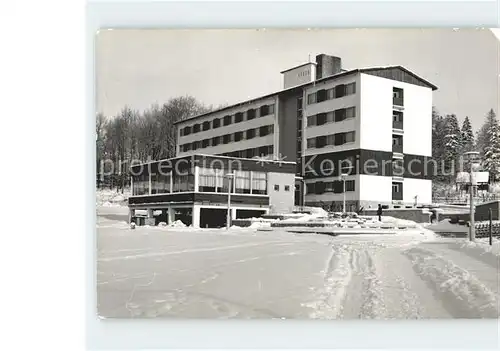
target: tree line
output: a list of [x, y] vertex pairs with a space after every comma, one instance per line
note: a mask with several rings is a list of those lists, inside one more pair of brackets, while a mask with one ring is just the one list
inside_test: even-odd
[[126, 106], [115, 116], [105, 116], [100, 112], [96, 117], [96, 154], [97, 186], [115, 187], [122, 190], [129, 184], [128, 169], [132, 161], [139, 161], [144, 162], [174, 157], [176, 152], [176, 130], [174, 123], [199, 114], [206, 113], [225, 106], [207, 106], [191, 96], [181, 96], [169, 100], [162, 105], [154, 104], [143, 111], [133, 110]]
[[456, 114], [440, 115], [437, 109], [433, 108], [432, 119], [432, 153], [433, 159], [437, 161], [439, 165], [444, 165], [444, 167], [438, 167], [438, 173], [434, 175], [433, 182], [441, 182], [451, 184], [455, 182], [456, 173], [460, 164], [460, 159], [467, 151], [478, 151], [480, 156], [481, 170], [489, 172], [490, 177], [490, 182], [496, 182], [500, 181], [500, 126], [495, 112], [492, 108], [486, 115], [483, 124], [475, 134], [473, 130], [468, 115], [463, 121], [462, 126], [460, 126]]

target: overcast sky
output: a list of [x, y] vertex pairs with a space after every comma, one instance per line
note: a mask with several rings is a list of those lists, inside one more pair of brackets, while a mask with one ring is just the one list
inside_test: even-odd
[[474, 130], [480, 126], [487, 111], [493, 107], [498, 113], [499, 101], [499, 45], [494, 35], [488, 30], [463, 29], [456, 31], [449, 29], [332, 29], [328, 30], [102, 30], [96, 38], [97, 110], [108, 116], [116, 115], [123, 106], [127, 105], [134, 109], [143, 110], [155, 102], [162, 103], [173, 97], [189, 94], [208, 105], [231, 104], [277, 91], [284, 87], [280, 71], [307, 61], [310, 54], [313, 61], [316, 54], [323, 53], [341, 57], [344, 69], [350, 69], [384, 65], [402, 65], [439, 87], [434, 93], [434, 104], [442, 114], [456, 113], [461, 122], [466, 115], [471, 118]]

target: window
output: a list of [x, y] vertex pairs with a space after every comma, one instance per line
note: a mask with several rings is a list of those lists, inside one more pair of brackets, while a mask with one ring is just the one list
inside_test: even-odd
[[351, 191], [355, 191], [355, 181], [353, 180], [346, 180], [345, 183], [345, 191], [347, 192]]
[[184, 128], [184, 135], [186, 136], [191, 134], [191, 126], [188, 126]]
[[344, 85], [340, 84], [342, 85], [337, 85], [335, 88], [335, 98], [339, 98], [345, 96], [346, 94], [346, 85]]
[[269, 107], [268, 105], [264, 105], [260, 107], [260, 117], [265, 116], [269, 114]]
[[210, 128], [210, 122], [208, 121], [204, 121], [206, 122], [203, 122], [202, 126], [202, 130], [205, 131], [209, 130]]
[[392, 183], [392, 189], [393, 193], [399, 193], [401, 192], [402, 184], [400, 183]]
[[231, 124], [232, 122], [232, 116], [228, 115], [224, 117], [223, 120], [223, 125], [226, 126]]
[[254, 129], [250, 129], [246, 131], [246, 138], [247, 140], [252, 139], [255, 137], [256, 130]]
[[318, 103], [326, 100], [327, 94], [326, 95], [326, 90], [322, 89], [323, 90], [318, 90], [316, 93], [317, 98], [316, 99], [316, 100]]
[[133, 195], [144, 195], [149, 194], [149, 175], [147, 174], [142, 174], [137, 176], [133, 176]]
[[402, 145], [402, 136], [393, 135], [392, 139], [393, 143], [392, 142], [393, 146], [398, 146]]
[[284, 188], [284, 190], [288, 192], [289, 190], [290, 192], [290, 186], [289, 185], [285, 185]]
[[274, 190], [277, 191], [279, 191], [279, 185], [277, 184], [274, 185]]
[[315, 192], [315, 183], [307, 183], [306, 186], [306, 194], [314, 194]]
[[332, 111], [327, 113], [326, 114], [326, 123], [330, 123], [335, 121], [335, 116], [334, 111]]
[[243, 132], [239, 131], [241, 132], [235, 132], [234, 137], [234, 141], [237, 142], [241, 141], [243, 138]]
[[215, 120], [214, 118], [212, 125], [213, 123], [213, 128], [216, 129], [214, 128], [219, 128], [221, 123], [221, 122], [220, 118], [216, 118]]
[[316, 181], [315, 188], [315, 193], [318, 194], [323, 194], [325, 191], [325, 183], [321, 181], [317, 182]]
[[262, 137], [267, 135], [270, 134], [269, 131], [269, 126], [263, 126], [259, 128], [259, 136]]
[[316, 115], [312, 115], [314, 116], [308, 116], [307, 119], [307, 124], [308, 128], [310, 126], [315, 126], [316, 124]]
[[316, 146], [316, 138], [311, 138], [307, 139], [307, 148], [309, 149], [311, 148], [315, 148]]
[[193, 191], [194, 189], [194, 176], [191, 169], [186, 169], [184, 170], [180, 170], [179, 174], [174, 174], [173, 177], [173, 192], [182, 192]]
[[251, 110], [247, 110], [247, 120], [251, 120], [255, 118], [256, 117], [256, 113], [255, 109], [249, 109]]
[[254, 149], [246, 149], [248, 150], [244, 150], [245, 156], [245, 158], [250, 158], [254, 157]]
[[206, 139], [202, 140], [202, 148], [206, 148], [210, 146], [210, 139]]
[[182, 145], [182, 150], [183, 152], [187, 152], [191, 150], [191, 143], [186, 144]]
[[320, 136], [316, 137], [316, 143], [315, 147], [317, 148], [321, 148], [325, 146], [326, 146], [327, 142], [326, 143], [327, 139], [326, 136]]
[[399, 122], [403, 122], [403, 112], [399, 111], [393, 111], [393, 122], [397, 123]]
[[200, 148], [201, 144], [201, 142], [200, 141], [196, 141], [192, 143], [192, 150], [196, 150]]
[[152, 194], [170, 193], [170, 181], [171, 175], [170, 173], [166, 174], [162, 174], [156, 174], [152, 175], [152, 179], [151, 183], [152, 187]]
[[252, 172], [252, 194], [266, 194], [267, 192], [267, 174], [263, 172]]
[[302, 97], [299, 97], [297, 100], [297, 110], [302, 110], [302, 105], [303, 101]]
[[221, 192], [223, 187], [224, 175], [223, 170], [219, 169], [213, 169], [201, 167], [199, 169], [199, 192]]
[[355, 118], [356, 116], [356, 107], [350, 107], [346, 109], [346, 118]]
[[343, 145], [345, 142], [345, 134], [343, 133], [336, 133], [338, 134], [334, 134], [334, 140], [333, 145], [339, 146], [337, 145]]
[[200, 124], [195, 124], [193, 127], [193, 133], [198, 133], [200, 130]]
[[242, 193], [246, 194], [250, 193], [250, 171], [236, 171], [234, 172], [235, 176], [235, 192], [238, 193]]
[[393, 88], [393, 105], [402, 106], [403, 106], [404, 102], [404, 98], [403, 89], [399, 88]]
[[312, 93], [308, 95], [308, 104], [312, 104], [316, 103], [316, 93]]
[[217, 137], [213, 137], [212, 140], [212, 146], [216, 146], [220, 144], [220, 138], [218, 135]]
[[346, 118], [346, 109], [339, 109], [334, 111], [335, 115], [335, 122], [339, 122], [345, 120]]
[[345, 133], [345, 143], [348, 143], [355, 142], [355, 133], [356, 132], [353, 131]]
[[345, 86], [346, 88], [345, 94], [348, 95], [355, 94], [356, 92], [356, 83], [354, 82], [349, 84], [348, 84]]
[[269, 110], [268, 111], [269, 114], [274, 114], [275, 112], [275, 105], [273, 104], [269, 105], [268, 106]]
[[334, 88], [330, 88], [332, 89], [328, 89], [326, 95], [327, 95], [327, 99], [330, 100], [334, 98]]
[[227, 144], [231, 142], [231, 138], [232, 136], [231, 134], [227, 134], [223, 136], [223, 144]]
[[320, 126], [326, 123], [326, 119], [327, 117], [326, 113], [319, 113], [321, 114], [317, 114], [316, 119], [316, 125]]
[[239, 112], [235, 114], [235, 123], [239, 123], [243, 121], [243, 113], [241, 112]]

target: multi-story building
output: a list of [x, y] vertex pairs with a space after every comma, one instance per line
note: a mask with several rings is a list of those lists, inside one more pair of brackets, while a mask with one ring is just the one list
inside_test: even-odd
[[437, 87], [402, 66], [375, 67], [345, 70], [339, 57], [322, 54], [315, 57], [317, 62], [309, 62], [281, 72], [284, 78], [284, 90], [177, 122], [177, 156], [186, 156], [198, 153], [247, 158], [262, 157], [297, 162], [295, 204], [316, 205], [341, 208], [345, 200], [348, 210], [379, 205], [397, 206], [431, 202], [431, 164], [432, 106], [432, 94]]

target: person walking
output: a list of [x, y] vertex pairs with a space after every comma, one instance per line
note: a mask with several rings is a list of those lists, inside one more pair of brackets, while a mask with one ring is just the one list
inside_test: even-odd
[[381, 204], [378, 204], [377, 214], [379, 222], [381, 222], [381, 218], [383, 210]]

